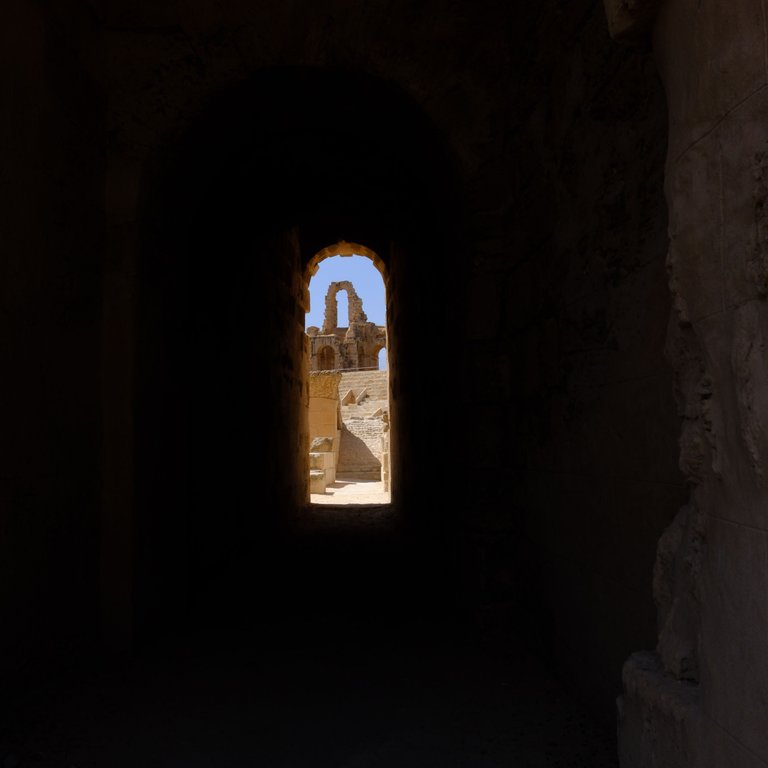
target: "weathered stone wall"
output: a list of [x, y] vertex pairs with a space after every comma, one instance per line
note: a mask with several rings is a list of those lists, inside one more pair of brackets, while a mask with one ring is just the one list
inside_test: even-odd
[[675, 370], [679, 408], [684, 420], [680, 444], [680, 465], [692, 489], [691, 503], [682, 509], [660, 546], [655, 583], [660, 629], [657, 654], [630, 658], [625, 669], [626, 694], [622, 702], [621, 741], [622, 766], [715, 767], [764, 765], [768, 760], [768, 656], [765, 649], [768, 636], [768, 510], [764, 473], [768, 434], [766, 339], [767, 334], [765, 209], [768, 194], [765, 182], [768, 144], [765, 9], [762, 3], [740, 0], [724, 5], [669, 0], [660, 11], [654, 35], [654, 48], [668, 96], [671, 123], [665, 182], [670, 216], [669, 278], [676, 308], [670, 333], [670, 360]]
[[577, 3], [561, 13], [559, 27], [543, 14], [537, 28], [538, 64], [515, 88], [516, 107], [526, 109], [520, 128], [506, 138], [517, 164], [504, 185], [505, 195], [486, 217], [499, 220], [499, 236], [474, 257], [467, 320], [472, 411], [468, 475], [504, 479], [484, 486], [471, 506], [483, 581], [479, 587], [498, 600], [529, 598], [528, 605], [550, 629], [552, 662], [596, 703], [608, 723], [614, 716], [614, 699], [621, 691], [621, 667], [628, 653], [656, 643], [656, 620], [652, 581], [657, 541], [688, 495], [676, 460], [681, 420], [674, 402], [672, 369], [664, 358], [671, 305], [666, 273], [667, 223], [663, 184], [667, 118], [663, 88], [649, 51], [623, 48], [610, 39], [605, 17]]
[[381, 480], [381, 458], [382, 454], [381, 439], [386, 423], [382, 417], [368, 417], [352, 417], [345, 420], [341, 434], [339, 460], [339, 476], [347, 479], [351, 478], [371, 480]]
[[329, 437], [334, 438], [341, 427], [341, 419], [338, 386], [342, 375], [338, 372], [322, 372], [318, 371], [309, 373], [309, 435], [310, 441], [317, 437]]
[[380, 418], [376, 419], [368, 418], [366, 419], [351, 419], [345, 422], [341, 437], [341, 453], [344, 462], [341, 466], [341, 474], [346, 478], [352, 477], [362, 479], [379, 480], [381, 476], [381, 439], [385, 422]]

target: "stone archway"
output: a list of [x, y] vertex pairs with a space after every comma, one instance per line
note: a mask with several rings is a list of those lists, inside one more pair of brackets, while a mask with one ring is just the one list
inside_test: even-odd
[[[333, 470], [325, 473], [339, 480], [324, 487], [314, 467], [312, 503], [331, 503], [317, 494], [338, 494], [339, 503], [354, 503], [355, 497], [348, 485], [360, 485], [357, 495], [364, 492], [363, 485], [371, 486], [366, 494], [384, 504], [390, 498], [390, 464], [389, 379], [387, 370], [378, 370], [378, 352], [387, 345], [387, 324], [379, 325], [368, 320], [363, 301], [352, 280], [341, 279], [330, 282], [324, 297], [324, 310], [322, 327], [311, 326], [307, 328], [310, 373], [331, 370], [326, 367], [331, 349], [336, 377], [335, 392], [338, 428], [322, 415], [328, 410], [327, 387], [310, 375], [310, 436], [312, 440], [324, 439], [331, 441]], [[344, 257], [359, 256], [369, 259], [381, 274], [381, 261], [372, 250], [342, 242], [322, 249], [305, 274], [312, 273], [306, 288], [324, 259], [340, 257], [336, 268], [343, 272]], [[346, 294], [348, 305], [348, 324], [342, 328], [339, 324], [338, 299], [341, 292]], [[328, 464], [329, 458], [311, 455], [312, 462]], [[381, 290], [386, 300], [386, 288], [382, 281]]]
[[322, 333], [332, 333], [338, 326], [338, 293], [342, 291], [346, 292], [348, 303], [349, 329], [352, 329], [353, 324], [363, 324], [367, 322], [367, 317], [363, 309], [363, 304], [352, 283], [346, 280], [332, 284], [325, 298], [325, 313]]

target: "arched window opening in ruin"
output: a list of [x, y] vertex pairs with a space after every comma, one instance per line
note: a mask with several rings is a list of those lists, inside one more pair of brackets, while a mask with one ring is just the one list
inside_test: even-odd
[[384, 265], [375, 253], [362, 245], [339, 243], [316, 254], [307, 267], [309, 299], [305, 325], [309, 367], [310, 504], [357, 505], [389, 504], [390, 500], [390, 462], [389, 377], [387, 359], [386, 293]]
[[[337, 321], [336, 325], [340, 327], [348, 327], [349, 323], [349, 294], [351, 291], [354, 297], [355, 292], [351, 282], [349, 286], [345, 286], [335, 294], [336, 303]], [[362, 306], [362, 301], [359, 305]]]

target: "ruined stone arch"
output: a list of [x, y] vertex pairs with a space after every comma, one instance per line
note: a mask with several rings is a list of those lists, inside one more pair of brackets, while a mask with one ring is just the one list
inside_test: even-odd
[[[322, 328], [312, 327], [307, 329], [309, 340], [310, 370], [331, 370], [325, 367], [328, 362], [326, 347], [332, 347], [335, 353], [335, 367], [339, 369], [360, 368], [378, 368], [378, 352], [388, 346], [388, 331], [386, 326], [378, 326], [368, 320], [362, 300], [352, 282], [348, 280], [340, 280], [330, 284], [324, 299], [325, 304]], [[342, 241], [333, 245], [325, 247], [309, 260], [304, 271], [304, 285], [305, 307], [309, 307], [309, 285], [321, 262], [328, 258], [339, 256], [363, 256], [370, 259], [381, 275], [385, 297], [387, 293], [387, 272], [385, 264], [372, 249], [359, 244]], [[348, 326], [341, 328], [338, 321], [338, 294], [342, 291], [346, 292], [348, 304]]]
[[352, 283], [346, 280], [332, 283], [325, 299], [325, 312], [323, 328], [323, 333], [329, 333], [338, 326], [338, 301], [337, 296], [340, 291], [346, 291], [348, 303], [349, 329], [351, 330], [354, 323], [367, 323], [367, 317], [363, 309], [363, 304]]

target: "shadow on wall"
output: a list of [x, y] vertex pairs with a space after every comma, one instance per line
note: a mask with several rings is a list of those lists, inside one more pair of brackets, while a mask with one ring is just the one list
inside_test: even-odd
[[345, 476], [358, 479], [379, 480], [381, 476], [381, 461], [373, 452], [367, 443], [360, 437], [352, 432], [345, 423], [341, 430], [338, 473]]

